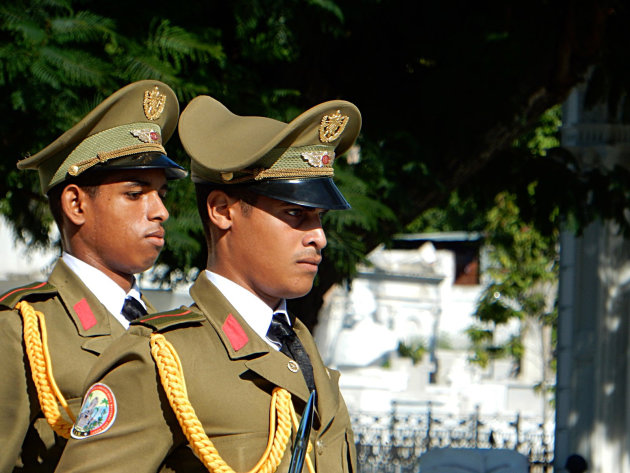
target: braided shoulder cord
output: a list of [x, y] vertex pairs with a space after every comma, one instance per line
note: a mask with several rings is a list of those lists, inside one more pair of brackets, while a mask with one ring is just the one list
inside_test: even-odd
[[33, 379], [42, 411], [48, 423], [57, 434], [65, 438], [69, 438], [72, 425], [63, 419], [59, 410], [58, 403], [64, 408], [70, 418], [74, 422], [75, 418], [57, 385], [54, 378], [47, 341], [47, 333], [43, 312], [35, 311], [33, 307], [25, 301], [20, 301], [15, 307], [21, 314], [23, 321], [24, 342], [31, 369]]
[[[180, 360], [173, 346], [160, 334], [154, 332], [151, 336], [151, 352], [157, 366], [161, 381], [170, 404], [183, 431], [193, 450], [210, 473], [235, 473], [233, 469], [221, 458], [216, 448], [206, 434], [187, 396], [183, 371]], [[291, 432], [291, 420], [297, 426], [297, 416], [292, 405], [290, 393], [283, 388], [275, 388], [272, 394], [270, 410], [270, 421], [269, 438], [266, 450], [258, 462], [248, 473], [274, 473], [283, 457]], [[307, 455], [307, 460], [310, 472], [315, 472]]]

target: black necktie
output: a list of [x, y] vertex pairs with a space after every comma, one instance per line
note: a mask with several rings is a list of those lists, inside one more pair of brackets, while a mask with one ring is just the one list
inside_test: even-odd
[[307, 385], [310, 391], [315, 390], [315, 386], [312, 365], [308, 355], [299, 339], [288, 322], [285, 314], [281, 313], [275, 313], [273, 317], [266, 336], [272, 341], [281, 345], [280, 351], [297, 362], [302, 372]]
[[129, 296], [125, 299], [122, 311], [123, 316], [129, 321], [132, 321], [147, 314], [146, 310], [142, 304], [134, 298]]

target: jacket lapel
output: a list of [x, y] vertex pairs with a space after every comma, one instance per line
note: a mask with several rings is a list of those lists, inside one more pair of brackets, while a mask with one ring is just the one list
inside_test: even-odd
[[216, 331], [225, 347], [230, 359], [235, 360], [245, 359], [245, 366], [250, 370], [275, 385], [283, 388], [304, 401], [308, 400], [308, 389], [301, 373], [292, 371], [289, 367], [289, 359], [283, 354], [273, 349], [251, 328], [237, 311], [208, 279], [202, 271], [190, 291], [191, 296], [200, 310], [204, 314]]
[[60, 297], [67, 309], [69, 315], [72, 319], [79, 335], [85, 339], [81, 347], [85, 350], [98, 354], [111, 343], [110, 335], [121, 335], [125, 330], [119, 323], [112, 324], [111, 315], [79, 278], [62, 260], [58, 260], [49, 278], [50, 283], [58, 289]]
[[306, 326], [298, 318], [293, 318], [293, 323], [294, 329], [309, 356], [313, 368], [313, 372], [317, 393], [317, 413], [319, 417], [321, 425], [320, 431], [323, 432], [329, 424], [334, 418], [339, 406], [339, 392], [337, 388], [338, 373], [325, 367], [313, 338]]

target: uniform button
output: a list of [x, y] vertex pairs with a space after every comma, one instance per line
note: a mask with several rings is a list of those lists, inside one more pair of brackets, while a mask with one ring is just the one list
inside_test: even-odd
[[294, 373], [298, 372], [299, 368], [299, 367], [298, 363], [293, 360], [292, 360], [288, 362], [288, 366], [287, 364], [289, 370]]
[[319, 439], [316, 443], [316, 450], [318, 455], [323, 455], [324, 451], [324, 443], [320, 440]]

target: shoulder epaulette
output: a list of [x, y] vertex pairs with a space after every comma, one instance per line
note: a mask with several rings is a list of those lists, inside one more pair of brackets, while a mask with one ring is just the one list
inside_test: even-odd
[[37, 295], [50, 294], [57, 293], [57, 289], [51, 284], [47, 282], [37, 282], [33, 283], [30, 283], [24, 286], [12, 289], [0, 296], [0, 307], [14, 308], [17, 303], [29, 296], [36, 294]]
[[131, 322], [130, 325], [143, 325], [153, 329], [154, 331], [159, 332], [183, 325], [202, 322], [205, 318], [204, 316], [185, 307], [169, 311], [156, 313], [147, 315]]

